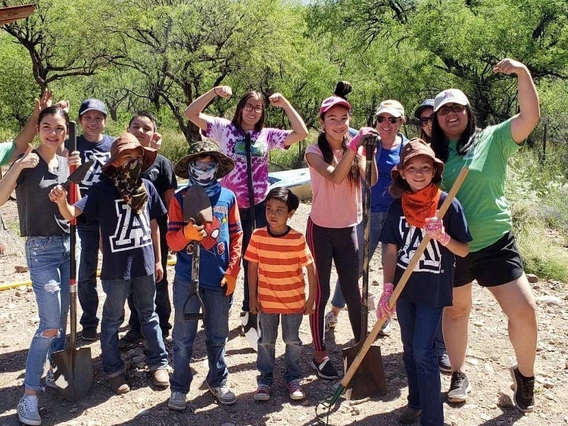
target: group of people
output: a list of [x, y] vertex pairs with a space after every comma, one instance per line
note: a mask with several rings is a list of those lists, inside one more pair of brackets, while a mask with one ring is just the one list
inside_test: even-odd
[[[494, 66], [494, 72], [517, 75], [519, 113], [503, 123], [479, 130], [469, 99], [458, 89], [446, 89], [415, 110], [422, 136], [409, 141], [400, 131], [405, 119], [404, 107], [396, 100], [381, 101], [372, 127], [350, 130], [352, 108], [347, 98], [349, 84], [339, 84], [335, 94], [322, 102], [318, 115], [321, 131], [315, 144], [308, 147], [304, 156], [310, 172], [313, 198], [305, 235], [287, 225], [300, 201], [286, 188], [268, 189], [268, 152], [287, 148], [309, 135], [304, 121], [282, 94], [273, 94], [267, 102], [284, 110], [293, 130], [265, 128], [266, 100], [260, 92], [249, 91], [239, 100], [232, 121], [202, 112], [217, 97], [228, 98], [233, 94], [229, 86], [216, 86], [188, 106], [184, 115], [200, 129], [205, 140], [193, 143], [188, 152], [175, 166], [157, 152], [161, 143], [153, 115], [144, 111], [134, 114], [125, 133], [115, 140], [103, 134], [107, 110], [100, 100], [88, 99], [81, 104], [78, 120], [83, 132], [73, 153], [65, 142], [68, 130], [67, 103], [51, 106], [51, 96], [45, 93], [13, 148], [22, 153], [0, 182], [0, 200], [3, 204], [15, 188], [22, 236], [26, 237], [26, 253], [40, 318], [26, 361], [25, 392], [18, 405], [18, 417], [24, 424], [41, 425], [37, 398], [46, 359], [64, 346], [69, 286], [69, 221], [77, 217], [80, 242], [79, 293], [83, 314], [81, 319], [83, 340], [95, 340], [98, 332], [96, 270], [99, 247], [102, 252], [101, 283], [107, 297], [102, 311], [101, 340], [103, 370], [112, 390], [118, 395], [130, 391], [119, 348], [144, 337], [148, 350], [148, 364], [155, 386], [172, 388], [167, 407], [175, 411], [188, 409], [187, 395], [193, 378], [190, 363], [202, 312], [209, 368], [206, 380], [212, 395], [222, 404], [232, 405], [238, 399], [229, 386], [225, 349], [229, 331], [229, 313], [242, 262], [244, 269], [243, 315], [259, 322], [256, 401], [270, 400], [279, 322], [286, 347], [284, 378], [291, 400], [304, 400], [300, 362], [303, 347], [298, 331], [304, 315], [308, 315], [314, 350], [311, 365], [319, 378], [333, 380], [340, 376], [326, 349], [326, 328], [333, 328], [340, 310], [346, 303], [354, 340], [361, 340], [361, 295], [359, 285], [362, 245], [370, 244], [371, 253], [382, 243], [383, 289], [376, 315], [385, 320], [395, 312], [389, 299], [422, 239], [431, 240], [396, 303], [409, 388], [408, 403], [400, 415], [401, 423], [443, 426], [440, 370], [452, 373], [448, 399], [453, 402], [465, 401], [471, 388], [464, 370], [473, 279], [491, 291], [509, 319], [509, 335], [519, 363], [510, 369], [514, 384], [514, 403], [522, 412], [534, 409], [534, 367], [537, 331], [535, 306], [511, 229], [511, 214], [503, 192], [507, 160], [519, 147], [539, 121], [539, 100], [527, 66], [507, 58]], [[173, 374], [169, 375], [164, 339], [169, 335], [171, 310], [165, 264], [169, 248], [177, 257], [173, 287]], [[365, 151], [371, 150], [371, 241], [362, 239], [362, 190], [366, 173]], [[64, 185], [71, 167], [95, 160], [82, 183], [80, 200], [70, 205]], [[443, 218], [435, 216], [463, 165], [471, 170]], [[127, 300], [132, 311], [129, 332], [119, 341], [118, 333]], [[333, 262], [339, 277], [331, 311], [326, 315]], [[188, 216], [204, 198], [209, 214]], [[195, 258], [200, 265], [197, 290], [192, 284]], [[34, 126], [41, 142], [37, 149], [30, 146]], [[176, 175], [189, 183], [177, 192]], [[44, 383], [54, 387], [51, 367]]]

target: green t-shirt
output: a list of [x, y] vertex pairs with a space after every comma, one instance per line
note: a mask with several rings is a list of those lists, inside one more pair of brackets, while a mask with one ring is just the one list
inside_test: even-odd
[[5, 165], [9, 163], [13, 155], [15, 148], [15, 144], [11, 141], [7, 142], [0, 143], [0, 165]]
[[511, 137], [511, 119], [500, 124], [484, 129], [481, 133], [471, 161], [465, 156], [458, 155], [456, 148], [457, 140], [449, 141], [449, 157], [445, 164], [442, 186], [448, 192], [464, 164], [469, 163], [470, 170], [456, 196], [462, 205], [473, 240], [469, 245], [471, 252], [478, 251], [494, 243], [511, 230], [512, 224], [510, 208], [504, 194], [504, 190], [508, 158], [520, 148]]

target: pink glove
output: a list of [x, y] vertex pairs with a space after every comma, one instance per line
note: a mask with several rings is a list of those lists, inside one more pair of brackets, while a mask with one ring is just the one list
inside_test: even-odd
[[348, 145], [348, 148], [352, 151], [356, 153], [358, 152], [358, 148], [365, 143], [374, 136], [378, 137], [378, 133], [375, 129], [368, 127], [362, 127], [359, 131], [351, 140]]
[[389, 301], [394, 289], [394, 285], [391, 283], [384, 283], [383, 288], [383, 292], [379, 301], [376, 312], [377, 319], [385, 319], [389, 318], [393, 314], [395, 310], [395, 306], [392, 308], [389, 307]]
[[445, 231], [442, 220], [436, 217], [426, 218], [426, 224], [425, 228], [428, 235], [431, 238], [439, 242], [441, 245], [445, 246], [450, 242], [450, 237]]

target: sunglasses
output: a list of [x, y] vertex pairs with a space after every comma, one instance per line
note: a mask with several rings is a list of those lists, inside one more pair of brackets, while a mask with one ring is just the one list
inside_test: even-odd
[[465, 110], [465, 106], [457, 104], [453, 104], [452, 106], [444, 106], [439, 109], [438, 112], [439, 115], [445, 115], [449, 114], [450, 111], [455, 113], [457, 114], [461, 113]]
[[433, 117], [432, 115], [428, 117], [422, 117], [418, 119], [418, 126], [421, 127], [425, 127], [428, 123], [433, 121]]
[[396, 124], [400, 119], [401, 118], [391, 117], [378, 116], [377, 119], [378, 123], [383, 123], [387, 119], [390, 124]]

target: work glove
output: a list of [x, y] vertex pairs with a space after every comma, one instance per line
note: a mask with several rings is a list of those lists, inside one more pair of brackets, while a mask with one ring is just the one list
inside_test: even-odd
[[[378, 133], [375, 129], [368, 127], [362, 127], [359, 131], [351, 140], [348, 145], [349, 149], [354, 152], [357, 153], [360, 146], [364, 144], [368, 144], [370, 141], [374, 140], [374, 137], [379, 137]], [[366, 151], [362, 153], [365, 155]], [[376, 146], [372, 147], [376, 149]]]
[[191, 241], [201, 241], [206, 236], [206, 232], [203, 225], [199, 226], [191, 222], [183, 227], [183, 231], [185, 238]]
[[426, 218], [426, 224], [425, 228], [427, 233], [429, 237], [439, 242], [442, 246], [446, 246], [449, 242], [451, 238], [445, 231], [442, 220], [436, 217]]
[[230, 295], [234, 292], [236, 285], [237, 278], [232, 276], [226, 273], [221, 281], [221, 286], [226, 286], [226, 296]]
[[394, 285], [391, 283], [384, 283], [383, 288], [383, 292], [379, 301], [376, 311], [377, 319], [385, 319], [389, 318], [393, 314], [395, 310], [395, 306], [392, 308], [389, 307], [389, 301], [392, 294], [394, 290]]

